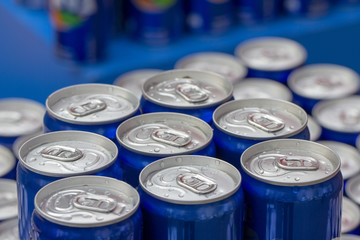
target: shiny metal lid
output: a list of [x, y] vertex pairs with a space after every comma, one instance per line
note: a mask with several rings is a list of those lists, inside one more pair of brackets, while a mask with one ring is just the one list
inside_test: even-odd
[[357, 176], [350, 178], [347, 182], [345, 186], [345, 190], [346, 194], [351, 200], [355, 202], [359, 205], [360, 205], [360, 175], [357, 175]]
[[239, 100], [234, 100], [223, 104], [214, 111], [213, 118], [213, 122], [217, 128], [227, 134], [240, 138], [256, 140], [262, 140], [276, 138], [283, 138], [295, 135], [304, 130], [307, 126], [307, 115], [305, 111], [297, 105], [286, 101], [274, 99], [241, 99]]
[[116, 161], [118, 153], [118, 148], [110, 139], [94, 133], [81, 131], [59, 131], [40, 135], [31, 139], [23, 144], [20, 148], [19, 153], [19, 163], [28, 169], [39, 174], [54, 177], [62, 177], [87, 174], [98, 172], [109, 167]]
[[140, 187], [148, 194], [163, 201], [178, 204], [202, 204], [215, 202], [226, 198], [232, 195], [239, 189], [241, 182], [241, 176], [239, 172], [235, 167], [228, 163], [219, 159], [205, 156], [193, 155], [182, 155], [163, 158], [148, 165], [142, 170], [139, 176]]
[[353, 96], [345, 98], [332, 100], [324, 100], [319, 102], [314, 106], [312, 111], [312, 115], [317, 122], [323, 127], [327, 128], [334, 131], [343, 132], [349, 133], [360, 132], [360, 96]]
[[334, 99], [348, 96], [358, 93], [360, 86], [360, 76], [354, 71], [349, 68], [343, 66], [332, 64], [310, 64], [302, 67], [294, 71], [289, 75], [287, 83], [290, 89], [301, 96], [313, 99]]
[[0, 145], [0, 177], [2, 177], [9, 173], [11, 170], [15, 168], [16, 162], [15, 156], [13, 154], [9, 149], [5, 147]]
[[353, 201], [346, 197], [343, 197], [342, 202], [342, 212], [341, 229], [341, 233], [347, 233], [352, 231], [356, 229], [360, 224], [360, 210], [359, 206], [354, 203]]
[[143, 98], [158, 105], [159, 105], [171, 108], [182, 109], [199, 109], [221, 104], [222, 103], [227, 101], [232, 98], [233, 88], [232, 84], [223, 77], [215, 73], [191, 70], [170, 70], [152, 77], [145, 81], [143, 88]]
[[31, 134], [38, 131], [43, 128], [43, 119], [45, 112], [44, 106], [37, 102], [28, 99], [16, 98], [5, 98], [0, 101], [0, 137], [14, 137]]
[[260, 78], [247, 78], [242, 81], [234, 85], [234, 89], [233, 93], [234, 99], [238, 99], [261, 98], [267, 98], [278, 99], [288, 101], [292, 101], [293, 97], [289, 89], [284, 85], [276, 81], [268, 79]]
[[320, 138], [322, 131], [322, 129], [320, 125], [309, 115], [308, 116], [308, 127], [310, 134], [310, 140], [312, 141], [316, 141]]
[[131, 151], [144, 155], [163, 157], [171, 155], [186, 154], [191, 154], [204, 148], [211, 143], [213, 135], [213, 130], [207, 123], [200, 119], [189, 115], [177, 113], [164, 112], [162, 113], [157, 113], [143, 114], [129, 119], [120, 124], [116, 133], [119, 144], [123, 147]]
[[302, 186], [311, 185], [323, 182], [335, 176], [340, 171], [340, 160], [337, 154], [329, 148], [325, 146], [311, 141], [292, 139], [280, 139], [276, 140], [271, 140], [259, 143], [252, 146], [245, 150], [240, 159], [242, 169], [249, 175], [254, 178], [272, 185], [289, 186]]
[[46, 101], [46, 109], [49, 115], [53, 116], [55, 118], [65, 122], [82, 125], [93, 125], [111, 123], [121, 121], [135, 114], [139, 107], [140, 103], [137, 97], [127, 89], [113, 85], [105, 84], [80, 84], [63, 88], [51, 94]]
[[0, 221], [16, 218], [18, 215], [17, 188], [16, 183], [16, 181], [8, 179], [0, 179]]
[[239, 60], [239, 59], [232, 55], [220, 52], [198, 52], [186, 56], [178, 60], [175, 64], [175, 69], [187, 69], [205, 71], [213, 72], [221, 75], [234, 84], [244, 78], [247, 74], [247, 69]]
[[105, 226], [117, 223], [126, 219], [135, 213], [139, 206], [140, 198], [138, 192], [127, 183], [112, 178], [100, 176], [77, 176], [58, 180], [47, 185], [39, 190], [34, 199], [35, 211], [49, 221], [64, 226], [85, 228]]
[[341, 170], [344, 180], [352, 177], [360, 173], [360, 154], [355, 147], [351, 146], [351, 145], [340, 142], [334, 141], [318, 141], [318, 143], [322, 144], [328, 147], [333, 150], [333, 151], [339, 155], [341, 162]]
[[18, 219], [16, 218], [0, 223], [0, 239], [3, 240], [20, 240], [19, 235], [18, 223]]
[[289, 70], [300, 66], [306, 62], [307, 56], [307, 51], [302, 45], [295, 41], [286, 38], [274, 37], [260, 37], [247, 40], [241, 43], [236, 47], [235, 51], [235, 55], [248, 67], [254, 69], [266, 71], [276, 71]]
[[351, 234], [344, 234], [339, 238], [333, 240], [360, 240], [360, 236], [355, 235]]
[[144, 83], [147, 79], [160, 73], [164, 71], [163, 70], [157, 69], [139, 69], [128, 72], [127, 72], [121, 75], [115, 80], [113, 84], [124, 88], [127, 89], [137, 96], [140, 100], [141, 99], [142, 93], [142, 87]]
[[20, 158], [19, 156], [19, 152], [20, 148], [24, 143], [32, 138], [42, 134], [44, 133], [43, 128], [42, 130], [33, 134], [27, 135], [20, 137], [18, 137], [15, 141], [12, 146], [12, 151], [15, 157], [18, 159]]

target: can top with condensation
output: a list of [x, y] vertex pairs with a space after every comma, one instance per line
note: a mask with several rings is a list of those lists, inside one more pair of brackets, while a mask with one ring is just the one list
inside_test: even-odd
[[233, 92], [233, 87], [231, 83], [222, 76], [216, 73], [190, 70], [174, 70], [166, 71], [146, 80], [143, 86], [143, 98], [158, 105], [176, 109], [200, 109], [218, 105], [231, 99]]
[[345, 186], [345, 192], [348, 197], [359, 205], [360, 205], [360, 175], [357, 175], [357, 176], [350, 178], [347, 182]]
[[283, 138], [293, 136], [304, 130], [307, 126], [307, 114], [301, 107], [287, 101], [272, 99], [242, 99], [238, 100], [234, 100], [223, 104], [214, 111], [213, 117], [213, 121], [215, 125], [220, 131], [238, 138], [257, 140], [264, 140], [276, 138]]
[[351, 145], [340, 142], [334, 141], [318, 141], [318, 143], [322, 144], [328, 147], [333, 150], [333, 151], [339, 155], [341, 163], [341, 170], [344, 180], [352, 177], [360, 173], [360, 154], [355, 147], [351, 146]]
[[348, 96], [358, 93], [360, 86], [360, 76], [356, 72], [349, 68], [340, 65], [330, 64], [310, 64], [302, 67], [294, 71], [289, 75], [287, 83], [291, 90], [301, 96], [313, 99], [334, 99]]
[[301, 186], [312, 185], [323, 182], [335, 176], [340, 170], [340, 160], [337, 154], [327, 147], [317, 143], [305, 140], [289, 139], [278, 139], [258, 143], [245, 150], [240, 159], [242, 168], [247, 174], [256, 179], [263, 182], [274, 185], [287, 186]]
[[312, 141], [316, 141], [320, 138], [322, 131], [322, 129], [320, 125], [316, 122], [312, 116], [308, 115], [308, 127], [310, 134], [310, 140]]
[[16, 181], [8, 179], [0, 179], [0, 221], [16, 218], [18, 215], [18, 209], [17, 192], [17, 188]]
[[243, 79], [247, 74], [247, 69], [239, 60], [239, 59], [232, 55], [220, 52], [201, 52], [188, 55], [178, 60], [175, 64], [175, 69], [188, 69], [204, 71], [214, 72], [219, 74], [223, 76], [227, 79], [233, 84]]
[[293, 69], [298, 67], [304, 64], [307, 58], [307, 51], [302, 45], [295, 41], [286, 38], [274, 37], [260, 37], [247, 40], [241, 43], [236, 47], [235, 51], [235, 55], [248, 67], [252, 69], [267, 71], [280, 71]]
[[5, 221], [0, 224], [0, 239], [3, 240], [20, 240], [19, 233], [18, 222], [18, 218], [16, 218], [9, 220]]
[[43, 119], [45, 112], [45, 107], [39, 103], [28, 99], [16, 98], [6, 98], [1, 100], [0, 101], [0, 137], [16, 137], [31, 134], [40, 130], [43, 128]]
[[206, 147], [212, 142], [213, 134], [213, 130], [207, 123], [200, 119], [189, 115], [177, 113], [165, 112], [157, 113], [144, 114], [131, 118], [120, 124], [116, 132], [118, 141], [121, 146], [131, 151], [144, 155], [160, 157], [182, 154], [190, 154], [198, 151]]
[[135, 114], [138, 110], [140, 103], [139, 99], [127, 89], [118, 86], [107, 84], [79, 84], [63, 88], [52, 93], [46, 100], [46, 109], [49, 115], [50, 115], [56, 119], [73, 124], [86, 125], [92, 125], [112, 123], [121, 121]]
[[314, 118], [321, 126], [334, 131], [349, 133], [356, 133], [360, 132], [360, 96], [352, 96], [344, 98], [331, 100], [323, 100], [314, 105], [312, 112], [312, 115]]
[[15, 168], [16, 164], [16, 160], [14, 155], [9, 149], [5, 147], [0, 145], [0, 178], [6, 175]]
[[140, 186], [145, 192], [154, 197], [163, 201], [178, 204], [201, 204], [210, 203], [222, 200], [232, 195], [239, 189], [241, 182], [241, 176], [239, 172], [235, 167], [228, 163], [219, 159], [205, 156], [193, 155], [181, 155], [164, 158], [156, 161], [146, 166], [141, 172], [139, 178]]
[[19, 154], [19, 164], [32, 171], [42, 175], [57, 177], [62, 177], [96, 173], [110, 166], [116, 161], [118, 154], [118, 149], [114, 142], [107, 138], [95, 133], [80, 131], [58, 131], [40, 135], [33, 138], [26, 142], [20, 147]]
[[359, 227], [360, 223], [360, 210], [359, 206], [354, 203], [353, 201], [346, 197], [343, 197], [342, 202], [342, 213], [341, 228], [341, 232], [343, 233], [347, 233], [352, 231]]
[[19, 152], [20, 148], [24, 143], [32, 138], [42, 134], [44, 133], [44, 131], [40, 131], [33, 134], [22, 136], [17, 138], [13, 144], [12, 147], [12, 151], [15, 157], [15, 158], [19, 159]]
[[234, 89], [233, 94], [235, 100], [239, 99], [260, 98], [270, 98], [283, 100], [288, 101], [292, 101], [293, 97], [291, 92], [285, 85], [273, 80], [261, 78], [248, 78], [234, 85]]
[[139, 206], [140, 198], [138, 192], [128, 184], [122, 181], [112, 178], [101, 176], [77, 176], [58, 180], [47, 185], [39, 190], [34, 199], [35, 211], [49, 221], [60, 225], [72, 227], [83, 228], [106, 226], [120, 222], [125, 220], [135, 213]]

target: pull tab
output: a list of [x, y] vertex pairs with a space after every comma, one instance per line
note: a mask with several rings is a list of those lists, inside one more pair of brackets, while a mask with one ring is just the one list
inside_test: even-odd
[[286, 157], [277, 158], [276, 161], [277, 165], [281, 168], [288, 170], [317, 170], [319, 167], [319, 161], [311, 157], [299, 156], [284, 156]]
[[186, 188], [195, 193], [200, 194], [205, 194], [209, 193], [213, 191], [217, 188], [217, 184], [211, 180], [201, 175], [194, 173], [183, 173], [178, 176], [176, 180], [179, 185]]
[[279, 118], [275, 117], [275, 116], [263, 113], [253, 113], [248, 116], [248, 123], [264, 131], [269, 132], [274, 132], [279, 131], [285, 127], [285, 125], [283, 121]]
[[66, 162], [73, 161], [77, 160], [83, 157], [83, 154], [79, 149], [71, 147], [58, 145], [53, 145], [55, 146], [50, 146], [42, 150], [41, 153], [42, 157]]
[[93, 113], [98, 112], [103, 110], [107, 107], [105, 102], [99, 99], [94, 99], [89, 99], [87, 100], [76, 104], [72, 104], [69, 108], [69, 112], [73, 115], [77, 117], [81, 117], [89, 115]]
[[195, 103], [202, 102], [208, 99], [209, 97], [207, 93], [202, 89], [198, 86], [194, 84], [188, 83], [184, 83], [182, 84], [178, 84], [176, 88], [176, 92], [183, 98], [187, 101], [191, 103]]
[[152, 132], [151, 136], [153, 140], [177, 147], [182, 147], [186, 145], [191, 142], [191, 137], [183, 132], [172, 129], [157, 129]]
[[346, 125], [355, 125], [359, 123], [360, 121], [360, 113], [359, 109], [355, 108], [348, 108], [341, 111], [340, 116], [340, 120]]
[[78, 195], [74, 198], [73, 203], [76, 208], [84, 210], [88, 210], [98, 212], [107, 213], [111, 212], [115, 209], [117, 204], [115, 200], [106, 196], [102, 195], [98, 195], [89, 193], [84, 194]]

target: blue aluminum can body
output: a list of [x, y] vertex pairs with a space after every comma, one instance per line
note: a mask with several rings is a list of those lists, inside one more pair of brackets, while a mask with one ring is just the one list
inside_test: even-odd
[[299, 95], [294, 92], [292, 92], [293, 94], [293, 102], [298, 105], [302, 107], [308, 114], [311, 114], [313, 108], [315, 104], [319, 102], [321, 100], [317, 99], [313, 99], [304, 97]]
[[323, 15], [327, 13], [331, 5], [331, 0], [284, 0], [283, 5], [284, 12], [292, 16], [305, 15], [312, 17], [315, 17]]
[[322, 130], [321, 139], [326, 140], [330, 140], [337, 141], [349, 144], [353, 146], [356, 146], [356, 141], [359, 134], [358, 132], [354, 133], [341, 132], [332, 130], [322, 126]]
[[236, 0], [237, 17], [241, 24], [245, 24], [246, 25], [258, 23], [275, 19], [279, 15], [280, 11], [280, 6], [281, 0]]

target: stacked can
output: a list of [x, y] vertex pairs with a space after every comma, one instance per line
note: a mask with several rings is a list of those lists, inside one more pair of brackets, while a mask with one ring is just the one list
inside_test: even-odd
[[322, 130], [321, 126], [314, 120], [312, 116], [308, 115], [308, 127], [310, 134], [310, 139], [311, 141], [315, 141], [319, 140], [321, 136]]
[[5, 240], [20, 240], [19, 236], [18, 227], [18, 220], [17, 218], [13, 218], [15, 219], [5, 221], [5, 222], [0, 223], [0, 239]]
[[236, 5], [237, 17], [242, 25], [249, 25], [268, 21], [272, 20], [279, 16], [281, 10], [280, 5], [281, 7], [281, 0], [236, 0]]
[[355, 234], [359, 235], [360, 233], [360, 207], [353, 202], [353, 201], [346, 197], [343, 197], [342, 210], [341, 232], [343, 234]]
[[332, 2], [332, 0], [283, 0], [283, 8], [286, 14], [294, 16], [305, 15], [309, 17], [317, 17], [325, 15], [328, 12]]
[[[17, 219], [18, 214], [17, 205], [17, 192], [16, 183], [14, 180], [4, 179], [0, 179], [0, 223], [3, 223], [9, 220], [13, 219]], [[0, 229], [0, 236], [5, 229], [1, 229], [1, 226]], [[5, 238], [0, 238], [0, 239], [4, 239]]]

